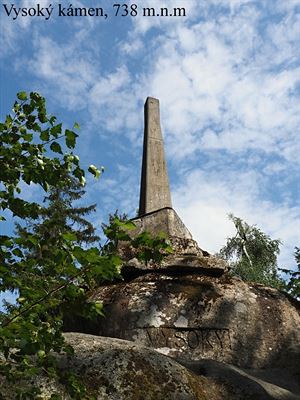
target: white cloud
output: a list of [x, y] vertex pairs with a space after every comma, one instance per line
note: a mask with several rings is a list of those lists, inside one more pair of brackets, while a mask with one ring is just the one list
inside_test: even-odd
[[[194, 139], [199, 140], [207, 149], [210, 143], [216, 148], [232, 151], [243, 151], [248, 148], [256, 148], [268, 152], [279, 152], [291, 161], [298, 162], [290, 148], [299, 149], [297, 134], [300, 124], [299, 105], [299, 93], [297, 92], [300, 76], [298, 67], [282, 70], [272, 68], [272, 54], [268, 51], [264, 56], [262, 66], [262, 57], [265, 47], [260, 39], [255, 50], [252, 42], [240, 40], [241, 24], [246, 32], [253, 30], [258, 16], [250, 11], [247, 21], [243, 15], [232, 22], [228, 35], [228, 25], [231, 21], [222, 16], [223, 25], [214, 24], [213, 28], [207, 23], [185, 28], [182, 41], [181, 35], [182, 29], [178, 30], [168, 42], [157, 49], [157, 59], [154, 70], [149, 73], [150, 90], [162, 99], [165, 108], [167, 135], [176, 136], [175, 143], [186, 142], [186, 136], [194, 135]], [[197, 34], [201, 48], [195, 50], [194, 45], [181, 51], [180, 46], [185, 40], [187, 29], [191, 37]], [[205, 126], [209, 126], [210, 140], [206, 136], [202, 137]], [[187, 154], [174, 150], [176, 157]], [[254, 51], [253, 58], [244, 58]], [[191, 147], [190, 152], [197, 150], [197, 146]], [[255, 61], [255, 51], [259, 57], [259, 61]], [[217, 127], [217, 131], [210, 127], [213, 123]]]
[[53, 97], [58, 99], [63, 106], [68, 109], [81, 109], [85, 107], [90, 87], [94, 84], [97, 74], [97, 68], [92, 62], [92, 55], [83, 51], [77, 51], [78, 44], [73, 45], [69, 43], [62, 45], [47, 37], [41, 37], [37, 36], [34, 42], [35, 48], [35, 55], [32, 59], [28, 61], [28, 66], [33, 73], [45, 84], [51, 86], [51, 93]]
[[[161, 103], [161, 113], [167, 153], [178, 172], [179, 181], [174, 200], [175, 205], [201, 246], [211, 251], [217, 250], [232, 232], [232, 227], [225, 214], [232, 211], [251, 224], [256, 224], [272, 236], [280, 238], [290, 245], [283, 251], [283, 259], [287, 259], [294, 245], [299, 244], [299, 209], [292, 205], [299, 189], [297, 180], [300, 149], [299, 132], [300, 69], [299, 18], [295, 8], [299, 1], [281, 1], [267, 2], [240, 0], [212, 0], [208, 2], [189, 0], [186, 4], [188, 18], [132, 18], [132, 30], [109, 51], [115, 52], [112, 66], [102, 56], [103, 37], [99, 46], [97, 39], [101, 29], [89, 19], [85, 24], [80, 20], [68, 24], [77, 39], [60, 44], [50, 36], [39, 36], [37, 30], [33, 48], [33, 58], [26, 64], [64, 109], [88, 112], [90, 126], [96, 131], [103, 127], [111, 132], [125, 134], [133, 146], [141, 143], [142, 119], [142, 105], [147, 95], [158, 97]], [[108, 181], [104, 200], [108, 206], [118, 201], [125, 209], [131, 209], [134, 202], [132, 187], [136, 185], [136, 180], [125, 178], [120, 172], [119, 177]], [[144, 1], [140, 6], [178, 7], [182, 2]], [[281, 199], [268, 195], [275, 183], [281, 190]], [[199, 155], [206, 158], [205, 173], [198, 170], [203, 160], [196, 160]], [[277, 182], [289, 169], [292, 176], [285, 175], [283, 182]]]
[[227, 237], [234, 235], [234, 227], [227, 217], [230, 212], [243, 219], [251, 225], [256, 225], [274, 239], [281, 239], [283, 244], [279, 261], [281, 266], [286, 266], [290, 268], [294, 266], [292, 258], [294, 246], [299, 245], [300, 219], [300, 207], [290, 207], [286, 204], [274, 203], [262, 199], [260, 187], [263, 187], [264, 181], [261, 175], [253, 171], [245, 172], [239, 172], [227, 169], [223, 174], [212, 172], [204, 172], [200, 170], [195, 170], [185, 175], [185, 183], [178, 186], [174, 194], [174, 202], [175, 206], [186, 225], [202, 248], [211, 252], [217, 252], [225, 243]]
[[[101, 122], [105, 127], [111, 131], [117, 132], [121, 130], [126, 126], [129, 132], [137, 125], [137, 121], [139, 118], [135, 112], [139, 98], [135, 95], [134, 88], [134, 83], [126, 67], [122, 66], [115, 71], [105, 76], [101, 77], [91, 90], [88, 98], [92, 118], [93, 118], [96, 123]], [[101, 114], [96, 111], [101, 109]], [[129, 89], [132, 84], [132, 90]]]
[[[253, 1], [215, 1], [209, 5], [190, 1], [186, 7], [195, 18], [155, 18], [139, 17], [133, 18], [134, 30], [116, 47], [122, 56], [114, 68], [103, 72], [101, 65], [102, 61], [91, 49], [91, 43], [96, 47], [94, 36], [95, 25], [86, 28], [78, 41], [61, 45], [46, 36], [35, 40], [35, 56], [28, 66], [56, 90], [52, 92], [62, 104], [70, 109], [88, 109], [94, 124], [101, 123], [110, 131], [126, 130], [134, 142], [136, 140], [135, 127], [140, 121], [139, 116], [142, 102], [148, 94], [160, 98], [166, 139], [169, 146], [169, 153], [178, 159], [192, 155], [199, 150], [222, 149], [232, 152], [243, 152], [248, 149], [256, 149], [270, 153], [279, 153], [292, 162], [298, 162], [299, 141], [297, 137], [300, 124], [299, 105], [299, 86], [300, 67], [291, 64], [299, 39], [299, 22], [296, 16], [282, 17], [279, 21], [265, 20], [266, 28], [263, 33], [260, 27], [260, 18], [264, 17], [258, 3]], [[143, 67], [140, 71], [128, 67], [128, 61], [143, 51], [143, 39], [149, 48], [142, 63]], [[211, 9], [212, 5], [226, 7], [232, 12], [215, 14]], [[147, 30], [154, 26], [159, 27], [154, 40], [147, 38]], [[167, 1], [162, 4], [154, 2], [152, 6], [178, 6], [173, 2]], [[82, 51], [83, 43], [90, 42], [89, 51]], [[278, 68], [278, 59], [286, 64]], [[105, 112], [99, 116], [100, 106]], [[199, 21], [199, 15], [206, 18]], [[146, 1], [143, 6], [150, 6]]]

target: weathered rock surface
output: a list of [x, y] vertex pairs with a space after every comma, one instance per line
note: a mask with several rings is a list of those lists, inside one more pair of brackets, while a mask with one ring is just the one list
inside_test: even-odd
[[[138, 260], [137, 255], [139, 250], [130, 246], [125, 242], [119, 244], [118, 252], [123, 261], [122, 273], [124, 277], [131, 273], [137, 276], [145, 272], [150, 272], [177, 271], [183, 268], [183, 273], [194, 270], [198, 273], [204, 272], [204, 273], [216, 276], [220, 276], [229, 269], [226, 262], [218, 257], [211, 254], [199, 247], [196, 241], [189, 237], [171, 235], [169, 231], [167, 238], [173, 250], [172, 254], [166, 255], [161, 263], [150, 261], [146, 264]], [[145, 231], [150, 232], [154, 236], [163, 232], [159, 228], [156, 232], [156, 225], [148, 225], [149, 230], [145, 229], [144, 223], [148, 217], [148, 215], [139, 220], [144, 224], [140, 226], [133, 220], [137, 226], [136, 230], [129, 232], [133, 237]], [[154, 216], [153, 224], [159, 222], [159, 217], [160, 213], [169, 212], [171, 211], [177, 215], [173, 209], [164, 209], [150, 215], [149, 217]], [[180, 229], [176, 228], [177, 232]]]
[[[295, 400], [300, 399], [299, 384], [293, 375], [281, 370], [274, 370], [246, 371], [230, 365], [210, 360], [193, 361], [179, 360], [180, 363], [151, 349], [140, 346], [132, 342], [111, 338], [99, 337], [77, 333], [66, 333], [66, 340], [75, 350], [75, 357], [69, 357], [62, 355], [57, 355], [61, 370], [70, 370], [78, 375], [86, 386], [89, 395], [93, 395], [98, 400]], [[36, 381], [42, 392], [40, 399], [48, 400], [55, 393], [59, 393], [64, 400], [68, 400], [72, 398], [66, 394], [64, 386], [40, 375]], [[10, 385], [7, 389], [6, 400], [15, 399], [15, 388]]]
[[[61, 371], [68, 370], [77, 375], [85, 385], [89, 395], [93, 395], [98, 400], [205, 400], [212, 399], [221, 400], [217, 390], [212, 390], [209, 386], [207, 378], [198, 377], [175, 361], [150, 349], [144, 348], [131, 342], [110, 338], [99, 337], [77, 333], [67, 333], [66, 338], [67, 342], [72, 345], [75, 351], [74, 357], [57, 355]], [[50, 399], [52, 394], [57, 393], [65, 400], [73, 398], [66, 394], [65, 386], [40, 375], [35, 382], [42, 391], [41, 399], [46, 400]], [[5, 400], [11, 400], [16, 398], [15, 387], [8, 385]], [[215, 392], [217, 397], [210, 397]]]
[[229, 364], [222, 363], [212, 360], [207, 360], [191, 361], [181, 360], [182, 365], [185, 365], [189, 370], [194, 372], [198, 375], [204, 376], [210, 378], [216, 385], [225, 384], [223, 390], [234, 399], [241, 395], [243, 399], [268, 400], [295, 400], [300, 399], [300, 384], [299, 377], [284, 369], [269, 369], [247, 370], [238, 368]]
[[176, 362], [152, 350], [137, 345], [133, 343], [116, 339], [99, 337], [88, 335], [70, 333], [66, 335], [67, 340], [76, 350], [75, 360], [71, 360], [71, 364], [64, 360], [63, 366], [69, 368], [85, 376], [84, 380], [101, 400], [142, 399], [176, 399], [180, 400], [207, 399], [205, 392], [202, 388], [202, 379], [198, 380], [194, 374]]
[[[95, 322], [69, 320], [66, 325], [67, 330], [84, 332], [104, 336], [116, 337], [134, 341], [142, 345], [153, 348], [172, 357], [180, 357], [190, 361], [208, 358], [246, 368], [258, 368], [289, 364], [288, 360], [296, 359], [292, 349], [300, 343], [300, 326], [299, 303], [291, 301], [286, 295], [276, 290], [256, 284], [249, 284], [225, 274], [219, 278], [194, 274], [190, 275], [162, 275], [153, 273], [138, 277], [132, 281], [113, 284], [109, 286], [99, 287], [92, 297], [93, 300], [102, 300], [105, 305], [106, 317]], [[300, 364], [295, 361], [293, 368], [300, 372]]]

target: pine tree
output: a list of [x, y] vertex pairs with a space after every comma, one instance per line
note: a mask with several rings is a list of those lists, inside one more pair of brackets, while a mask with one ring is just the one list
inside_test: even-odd
[[25, 228], [17, 224], [17, 230], [18, 234], [24, 237], [28, 233], [32, 233], [40, 236], [40, 241], [45, 242], [50, 241], [52, 242], [58, 240], [61, 235], [66, 234], [76, 235], [75, 242], [81, 245], [89, 245], [100, 241], [100, 237], [95, 234], [96, 230], [92, 223], [85, 219], [86, 216], [96, 211], [96, 203], [89, 206], [76, 206], [74, 203], [81, 199], [85, 193], [81, 185], [75, 178], [68, 176], [65, 180], [64, 184], [60, 186], [50, 187], [49, 194], [44, 199], [45, 206], [40, 208], [37, 219], [27, 219]]

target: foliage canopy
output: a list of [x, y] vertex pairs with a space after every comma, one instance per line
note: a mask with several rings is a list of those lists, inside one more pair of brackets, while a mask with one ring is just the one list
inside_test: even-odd
[[281, 242], [277, 239], [273, 240], [267, 235], [255, 226], [250, 226], [241, 219], [230, 213], [229, 218], [234, 224], [236, 229], [236, 233], [234, 237], [228, 238], [225, 246], [221, 248], [220, 255], [230, 262], [232, 273], [239, 276], [244, 280], [258, 282], [270, 286], [277, 287], [282, 287], [283, 283], [278, 274], [277, 269], [277, 259], [280, 249], [279, 249]]
[[[79, 128], [78, 124], [73, 125], [75, 130], [63, 129], [62, 123], [57, 123], [56, 118], [47, 114], [45, 99], [37, 93], [19, 92], [12, 111], [0, 125], [0, 198], [1, 224], [5, 224], [5, 217], [16, 216], [32, 222], [33, 229], [25, 230], [19, 229], [16, 235], [0, 235], [0, 292], [11, 291], [18, 294], [16, 304], [6, 303], [5, 309], [0, 315], [0, 374], [16, 392], [15, 399], [36, 398], [40, 390], [32, 385], [17, 387], [16, 382], [29, 379], [41, 373], [64, 383], [72, 398], [77, 399], [89, 399], [83, 384], [70, 373], [62, 376], [56, 366], [52, 351], [72, 353], [72, 348], [66, 345], [62, 334], [63, 316], [68, 310], [88, 318], [94, 318], [103, 314], [102, 304], [88, 301], [90, 291], [100, 282], [120, 277], [121, 261], [117, 251], [118, 240], [132, 241], [127, 231], [132, 228], [132, 223], [115, 218], [105, 231], [109, 240], [105, 247], [82, 247], [81, 242], [86, 241], [87, 236], [81, 232], [70, 229], [67, 220], [80, 218], [80, 213], [65, 214], [65, 218], [55, 218], [52, 210], [47, 210], [37, 203], [25, 200], [22, 194], [23, 186], [36, 184], [46, 192], [50, 190], [48, 197], [54, 203], [57, 199], [57, 194], [70, 188], [70, 181], [79, 190], [79, 185], [85, 185], [85, 172], [80, 166], [79, 157], [73, 153], [78, 134], [74, 131]], [[148, 252], [143, 254], [145, 258], [157, 257], [164, 243], [163, 239], [153, 250], [149, 252], [149, 237], [137, 238], [139, 248], [145, 247]], [[88, 169], [97, 179], [101, 174], [102, 170], [92, 165]], [[5, 390], [5, 386], [0, 386], [0, 398], [6, 398]], [[41, 223], [35, 222], [42, 214], [45, 218]], [[89, 232], [93, 237], [93, 230], [88, 225]]]

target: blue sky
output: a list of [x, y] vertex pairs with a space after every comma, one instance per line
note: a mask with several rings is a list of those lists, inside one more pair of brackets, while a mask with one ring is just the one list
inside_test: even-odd
[[[0, 56], [1, 104], [1, 117], [9, 112], [18, 90], [37, 91], [46, 97], [49, 111], [70, 127], [76, 120], [81, 127], [77, 150], [85, 167], [92, 164], [105, 166], [105, 173], [99, 182], [88, 179], [86, 203], [98, 203], [94, 223], [99, 226], [115, 208], [134, 217], [138, 204], [143, 128], [143, 105], [147, 96], [159, 97], [161, 106], [161, 119], [172, 191], [173, 205], [201, 247], [211, 252], [217, 251], [234, 230], [226, 215], [230, 212], [259, 227], [274, 238], [280, 238], [283, 242], [280, 260], [281, 266], [293, 267], [293, 246], [300, 246], [300, 195], [299, 170], [300, 156], [300, 0], [180, 0], [137, 0], [126, 4], [138, 4], [139, 16], [114, 17], [111, 1], [72, 1], [74, 7], [104, 7], [110, 16], [106, 19], [99, 17], [57, 17], [57, 2], [51, 2], [55, 9], [48, 21], [40, 17], [19, 17], [15, 20], [7, 16], [1, 2], [1, 52]], [[142, 7], [186, 7], [186, 17], [145, 17], [141, 15]], [[36, 188], [23, 185], [23, 194], [32, 199], [39, 193]], [[13, 3], [20, 7], [37, 7], [37, 1], [25, 0]], [[39, 1], [40, 5], [47, 7], [49, 2]], [[61, 5], [68, 7], [70, 3], [62, 0]]]

